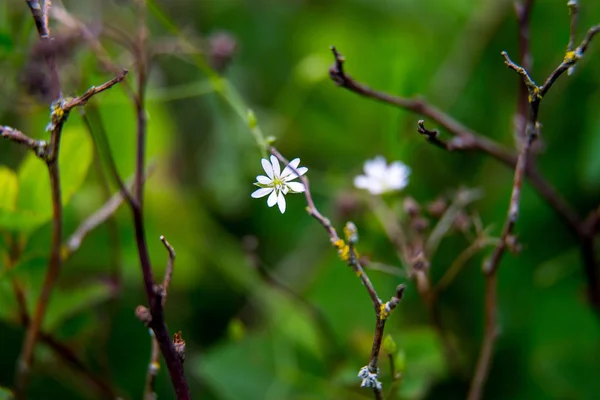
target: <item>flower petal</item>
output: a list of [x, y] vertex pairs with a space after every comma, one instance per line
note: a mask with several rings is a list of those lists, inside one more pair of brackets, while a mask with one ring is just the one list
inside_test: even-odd
[[308, 170], [308, 168], [304, 167], [300, 167], [295, 170], [297, 171], [299, 175], [296, 174], [296, 172], [292, 171], [289, 175], [284, 178], [285, 181], [290, 181], [295, 179], [305, 174]]
[[286, 184], [292, 193], [300, 193], [305, 192], [305, 188], [303, 184], [299, 182], [287, 182]]
[[272, 183], [272, 179], [269, 178], [263, 175], [260, 175], [256, 177], [257, 182], [264, 185], [268, 185]]
[[359, 175], [354, 178], [354, 184], [356, 188], [361, 189], [367, 189], [370, 185], [370, 178], [364, 175]]
[[354, 178], [354, 183], [355, 187], [369, 191], [372, 195], [378, 195], [384, 192], [385, 190], [380, 180], [376, 179], [377, 178], [369, 177], [364, 175], [360, 175]]
[[269, 207], [273, 207], [277, 202], [277, 191], [275, 190], [274, 189], [268, 198], [267, 203], [267, 204]]
[[251, 197], [256, 198], [260, 198], [265, 196], [275, 190], [272, 188], [259, 188], [258, 190], [254, 191], [251, 195]]
[[279, 209], [282, 214], [285, 212], [286, 208], [286, 203], [284, 195], [280, 191], [277, 201], [279, 208]]
[[387, 166], [385, 158], [382, 156], [378, 156], [374, 159], [365, 161], [364, 170], [366, 175], [380, 178], [384, 178], [386, 174]]
[[284, 178], [292, 173], [293, 173], [294, 169], [297, 169], [300, 162], [300, 160], [299, 158], [295, 158], [285, 167], [281, 175], [281, 178]]
[[274, 177], [280, 177], [281, 171], [279, 162], [277, 158], [273, 155], [272, 154], [270, 158], [273, 170]]
[[269, 178], [273, 179], [273, 169], [272, 165], [268, 160], [263, 158], [261, 161], [262, 166]]

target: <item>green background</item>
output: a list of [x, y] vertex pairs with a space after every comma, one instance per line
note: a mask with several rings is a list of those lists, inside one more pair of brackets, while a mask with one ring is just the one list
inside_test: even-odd
[[[250, 196], [256, 175], [261, 174], [260, 153], [244, 119], [247, 108], [254, 110], [263, 134], [277, 138], [276, 146], [288, 158], [300, 157], [307, 168], [315, 203], [340, 231], [349, 218], [357, 224], [361, 237], [357, 250], [398, 273], [368, 272], [383, 300], [391, 298], [398, 283], [407, 283], [404, 299], [385, 327], [396, 346], [387, 346], [404, 374], [390, 399], [465, 398], [482, 337], [484, 279], [479, 266], [491, 249], [478, 253], [439, 300], [442, 319], [459, 351], [459, 370], [451, 370], [413, 280], [403, 276], [394, 250], [369, 206], [369, 197], [351, 186], [364, 161], [377, 155], [406, 163], [412, 170], [408, 188], [383, 200], [396, 210], [408, 194], [423, 205], [462, 186], [481, 188], [485, 197], [468, 207], [498, 236], [510, 198], [512, 171], [483, 153], [444, 152], [426, 143], [416, 132], [417, 115], [356, 96], [328, 80], [332, 44], [345, 56], [347, 73], [372, 87], [407, 97], [421, 95], [474, 130], [512, 148], [518, 76], [503, 65], [502, 49], [518, 60], [517, 27], [511, 0], [352, 0], [207, 0], [158, 2], [161, 11], [148, 13], [150, 44], [169, 49], [179, 40], [162, 22], [170, 18], [186, 38], [204, 49], [211, 34], [226, 32], [237, 40], [237, 49], [221, 80], [203, 64], [205, 57], [169, 51], [154, 57], [148, 87], [148, 160], [155, 168], [146, 186], [145, 223], [156, 277], [163, 273], [167, 255], [158, 238], [163, 234], [177, 250], [177, 262], [165, 314], [171, 333], [181, 330], [187, 343], [185, 369], [195, 399], [372, 399], [371, 391], [359, 388], [358, 370], [368, 362], [375, 320], [369, 297], [357, 278], [338, 258], [321, 226], [306, 214], [304, 197], [290, 194], [285, 215]], [[505, 257], [499, 269], [499, 335], [485, 399], [594, 399], [600, 391], [600, 326], [585, 297], [586, 288], [577, 242], [550, 207], [526, 183], [517, 230], [523, 252]], [[141, 398], [150, 352], [149, 333], [134, 316], [135, 307], [145, 301], [130, 212], [123, 206], [113, 221], [95, 230], [64, 266], [43, 327], [68, 344], [94, 372], [109, 379], [125, 398]], [[22, 281], [32, 310], [45, 272], [50, 244], [50, 202], [45, 166], [17, 144], [0, 142], [0, 387], [11, 387], [24, 330], [19, 324], [11, 280]], [[583, 217], [599, 202], [600, 190], [600, 43], [593, 43], [572, 77], [562, 76], [542, 102], [540, 117], [543, 127], [538, 163], [542, 172]], [[23, 1], [9, 0], [0, 4], [0, 124], [16, 127], [34, 138], [47, 138], [48, 102], [27, 94], [23, 83], [30, 50], [38, 40], [31, 17]], [[77, 110], [67, 122], [61, 156], [66, 236], [107, 200], [101, 161]], [[535, 1], [531, 26], [532, 78], [540, 83], [561, 62], [570, 31], [566, 0]], [[135, 128], [134, 109], [120, 86], [94, 97], [90, 105], [100, 113], [122, 177], [131, 177], [134, 170]], [[97, 390], [40, 344], [29, 392], [30, 398], [99, 398]], [[64, 6], [98, 33], [102, 24], [118, 34], [134, 35], [138, 22], [131, 1], [65, 1]], [[59, 65], [64, 94], [76, 95], [111, 78], [84, 41]], [[445, 239], [430, 268], [435, 282], [469, 243], [468, 235], [454, 234]], [[259, 278], [244, 244], [257, 243], [256, 255], [275, 277], [307, 301], [310, 306]], [[577, 43], [588, 27], [600, 22], [600, 2], [582, 0]], [[99, 36], [117, 66], [132, 68], [131, 53], [110, 38]], [[156, 382], [159, 399], [174, 398], [164, 365]], [[8, 266], [8, 242], [22, 243], [22, 251], [13, 269]], [[392, 387], [386, 352], [380, 362], [385, 393]], [[64, 31], [60, 23], [51, 20], [54, 35]]]

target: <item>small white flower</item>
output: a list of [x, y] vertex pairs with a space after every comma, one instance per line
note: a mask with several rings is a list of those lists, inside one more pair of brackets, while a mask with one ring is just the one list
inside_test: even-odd
[[355, 177], [354, 184], [357, 188], [367, 190], [374, 195], [379, 195], [384, 193], [403, 189], [408, 183], [408, 177], [410, 173], [410, 168], [401, 162], [397, 161], [393, 162], [388, 166], [384, 156], [377, 156], [375, 159], [366, 161], [364, 165], [364, 175], [359, 175]]
[[304, 185], [299, 182], [291, 182], [295, 179], [305, 174], [309, 170], [305, 167], [298, 167], [300, 161], [299, 157], [293, 160], [281, 171], [279, 161], [275, 156], [271, 155], [270, 161], [263, 158], [261, 162], [267, 176], [261, 175], [257, 176], [255, 185], [260, 188], [252, 193], [250, 197], [259, 198], [269, 195], [267, 202], [267, 206], [272, 207], [277, 203], [281, 213], [284, 213], [286, 208], [285, 195], [289, 193], [300, 193], [305, 191]]

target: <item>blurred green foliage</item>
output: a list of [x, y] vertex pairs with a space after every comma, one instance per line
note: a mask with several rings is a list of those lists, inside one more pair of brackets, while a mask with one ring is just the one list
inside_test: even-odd
[[[401, 276], [400, 263], [365, 197], [351, 187], [365, 160], [381, 153], [389, 160], [401, 160], [412, 168], [410, 184], [401, 194], [384, 199], [395, 211], [408, 194], [423, 205], [462, 186], [481, 188], [486, 196], [470, 207], [497, 236], [509, 201], [512, 172], [485, 154], [446, 153], [428, 144], [415, 132], [419, 116], [356, 96], [335, 86], [328, 78], [332, 44], [345, 56], [347, 73], [372, 87], [403, 96], [421, 95], [478, 132], [513, 148], [513, 121], [519, 77], [505, 67], [499, 51], [505, 50], [517, 60], [517, 29], [511, 0], [378, 0], [251, 0], [152, 2], [147, 19], [152, 45], [169, 49], [154, 56], [148, 90], [148, 158], [154, 169], [146, 187], [145, 224], [156, 277], [162, 274], [168, 256], [158, 238], [163, 234], [177, 250], [175, 272], [165, 311], [170, 332], [181, 330], [187, 343], [186, 370], [194, 399], [372, 399], [371, 391], [359, 388], [358, 370], [368, 362], [375, 320], [369, 297], [354, 274], [338, 259], [321, 227], [306, 214], [303, 196], [289, 196], [285, 215], [250, 197], [255, 176], [262, 173], [259, 151], [245, 118], [251, 108], [264, 135], [277, 137], [277, 148], [289, 158], [300, 157], [310, 179], [315, 203], [339, 229], [350, 218], [357, 224], [361, 237], [359, 251], [399, 273], [369, 272], [381, 298], [389, 300], [399, 282], [408, 284], [405, 296], [385, 327], [393, 342], [382, 351], [380, 376], [389, 399], [464, 398], [480, 347], [483, 325], [483, 278], [479, 267], [488, 250], [472, 260], [439, 300], [441, 318], [458, 350], [458, 369], [452, 368], [413, 281]], [[505, 257], [499, 271], [499, 338], [485, 399], [594, 399], [600, 391], [600, 325], [585, 299], [585, 281], [576, 242], [552, 209], [526, 184], [517, 229], [523, 253]], [[133, 314], [136, 306], [145, 302], [130, 213], [123, 207], [112, 221], [95, 230], [64, 266], [43, 327], [68, 345], [94, 373], [109, 380], [125, 398], [141, 398], [150, 354], [150, 336]], [[30, 309], [37, 299], [48, 258], [51, 210], [47, 172], [43, 163], [14, 143], [2, 141], [0, 153], [0, 399], [7, 398], [5, 387], [11, 387], [23, 334], [12, 284], [14, 278], [23, 284]], [[600, 43], [594, 42], [572, 77], [563, 76], [541, 103], [542, 149], [536, 158], [541, 170], [582, 216], [599, 203], [600, 181]], [[44, 140], [50, 105], [25, 91], [29, 53], [39, 38], [24, 2], [9, 0], [0, 5], [0, 122]], [[66, 125], [60, 156], [67, 236], [117, 190], [102, 170], [103, 159], [75, 110]], [[530, 25], [534, 80], [540, 82], [562, 60], [570, 29], [565, 0], [536, 1]], [[118, 86], [91, 101], [102, 121], [121, 175], [133, 175], [135, 158], [135, 111], [122, 88]], [[40, 343], [29, 398], [99, 398], [97, 389]], [[138, 19], [132, 1], [64, 1], [65, 8], [98, 32], [133, 36]], [[111, 78], [87, 44], [82, 41], [60, 65], [64, 94], [76, 95]], [[236, 54], [220, 76], [208, 67], [211, 55], [186, 54], [174, 46], [182, 37], [206, 49], [219, 31], [236, 38]], [[430, 267], [435, 282], [470, 241], [456, 234], [444, 240]], [[578, 37], [600, 20], [600, 2], [581, 1]], [[98, 35], [117, 66], [132, 67], [131, 54], [114, 40]], [[256, 256], [275, 277], [303, 300], [265, 282], [251, 265]], [[159, 399], [174, 398], [165, 367], [156, 382]], [[392, 383], [388, 357], [393, 358], [402, 378]], [[64, 34], [66, 27], [52, 20], [53, 34]], [[248, 243], [258, 245], [251, 258]]]

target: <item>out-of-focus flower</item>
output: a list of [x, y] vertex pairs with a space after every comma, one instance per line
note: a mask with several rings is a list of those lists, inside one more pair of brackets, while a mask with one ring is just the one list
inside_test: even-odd
[[304, 185], [299, 182], [293, 182], [293, 180], [303, 175], [307, 172], [308, 168], [304, 167], [298, 167], [300, 161], [299, 157], [293, 160], [281, 171], [280, 165], [278, 159], [272, 155], [269, 160], [263, 158], [261, 162], [267, 176], [262, 175], [256, 176], [257, 182], [253, 183], [260, 188], [252, 193], [250, 197], [259, 198], [269, 195], [267, 202], [267, 206], [272, 207], [277, 203], [281, 213], [284, 213], [286, 209], [286, 203], [284, 195], [291, 193], [301, 193], [305, 191]]
[[377, 156], [375, 159], [366, 161], [364, 165], [364, 175], [359, 175], [355, 177], [354, 184], [357, 188], [367, 190], [374, 195], [379, 195], [384, 193], [403, 189], [408, 183], [408, 177], [410, 173], [410, 168], [401, 162], [397, 161], [393, 162], [388, 166], [384, 156]]

